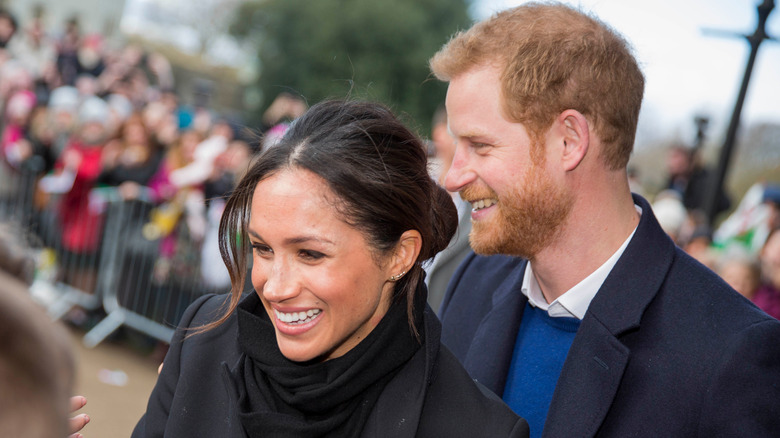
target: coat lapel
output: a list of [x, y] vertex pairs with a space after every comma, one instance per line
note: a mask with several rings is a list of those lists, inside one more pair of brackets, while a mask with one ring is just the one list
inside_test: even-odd
[[426, 305], [424, 325], [425, 341], [423, 346], [385, 387], [375, 405], [360, 436], [365, 438], [372, 437], [415, 438], [433, 371], [439, 353], [441, 330], [441, 324], [430, 307]]
[[472, 377], [500, 396], [502, 396], [514, 348], [513, 348], [527, 298], [521, 292], [522, 280], [527, 262], [522, 262], [501, 284], [493, 295], [492, 307], [480, 323], [464, 362], [464, 366]]
[[[613, 400], [629, 357], [629, 350], [618, 340], [596, 319], [585, 317], [569, 352], [555, 390], [543, 431], [543, 437], [590, 437], [594, 436], [602, 422]], [[587, 332], [587, 337], [578, 335]]]
[[674, 245], [658, 224], [647, 201], [635, 195], [634, 202], [642, 208], [643, 214], [634, 237], [591, 303], [570, 349], [554, 392], [543, 433], [543, 437], [591, 437], [596, 435], [611, 406], [630, 356], [630, 351], [620, 340], [620, 336], [627, 331], [639, 328], [642, 315], [660, 288], [673, 261], [675, 252]]

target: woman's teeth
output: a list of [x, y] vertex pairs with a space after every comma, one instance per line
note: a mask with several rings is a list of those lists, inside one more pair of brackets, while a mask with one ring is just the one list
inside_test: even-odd
[[307, 311], [296, 312], [288, 313], [281, 312], [274, 309], [275, 314], [278, 320], [286, 323], [293, 324], [301, 324], [309, 322], [316, 318], [316, 316], [321, 313], [321, 309], [311, 309]]

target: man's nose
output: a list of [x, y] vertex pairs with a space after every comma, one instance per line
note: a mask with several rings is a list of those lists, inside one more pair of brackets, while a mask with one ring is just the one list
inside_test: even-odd
[[467, 149], [459, 141], [455, 149], [452, 163], [446, 175], [444, 183], [446, 189], [450, 192], [457, 192], [470, 183], [476, 178], [476, 174], [472, 169], [470, 165]]

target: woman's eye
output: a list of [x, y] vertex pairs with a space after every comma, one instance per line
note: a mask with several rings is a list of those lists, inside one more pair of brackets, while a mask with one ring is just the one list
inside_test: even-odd
[[299, 253], [301, 257], [307, 260], [318, 260], [325, 257], [326, 256], [322, 253], [316, 251], [310, 250], [300, 250]]
[[252, 247], [255, 252], [259, 255], [263, 255], [270, 254], [274, 251], [268, 246], [263, 244], [252, 244]]

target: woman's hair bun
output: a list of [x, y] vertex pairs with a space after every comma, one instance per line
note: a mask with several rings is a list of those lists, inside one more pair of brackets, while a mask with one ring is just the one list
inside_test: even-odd
[[433, 241], [431, 247], [431, 253], [427, 254], [425, 258], [429, 258], [434, 256], [448, 246], [458, 227], [458, 213], [450, 193], [440, 186], [431, 179], [431, 216], [433, 231]]

